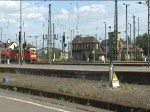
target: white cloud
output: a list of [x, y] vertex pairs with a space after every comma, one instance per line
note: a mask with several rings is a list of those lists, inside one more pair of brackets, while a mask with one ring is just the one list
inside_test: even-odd
[[[79, 14], [82, 13], [87, 13], [91, 14], [96, 13], [102, 13], [106, 12], [105, 6], [104, 5], [96, 4], [90, 4], [92, 5], [83, 6], [78, 8], [78, 12]], [[75, 7], [74, 10], [75, 13], [77, 13], [77, 7]]]
[[70, 14], [68, 10], [62, 8], [58, 14], [56, 15], [54, 15], [54, 20], [64, 19], [68, 19]]
[[[0, 22], [4, 22], [10, 20], [10, 18], [15, 20], [11, 21], [10, 22], [18, 21], [20, 17], [20, 2], [14, 1], [1, 1], [0, 4]], [[45, 7], [40, 6], [40, 7], [37, 5], [33, 6], [35, 5], [30, 4], [30, 2], [22, 2], [22, 9], [23, 19], [32, 19], [41, 20], [41, 18], [43, 18], [46, 13], [48, 13], [47, 9], [48, 11], [48, 9], [49, 8]]]

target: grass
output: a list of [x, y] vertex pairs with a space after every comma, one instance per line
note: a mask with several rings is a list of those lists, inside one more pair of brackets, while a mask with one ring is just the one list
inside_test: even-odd
[[16, 93], [18, 91], [16, 87], [13, 88], [13, 89]]
[[[41, 90], [57, 92], [71, 94], [78, 96], [83, 96], [91, 98], [103, 100], [108, 101], [121, 102], [129, 104], [135, 104], [147, 107], [150, 106], [145, 104], [150, 104], [150, 100], [147, 100], [150, 98], [141, 97], [140, 96], [138, 100], [137, 97], [141, 94], [138, 94], [142, 91], [144, 91], [143, 95], [144, 94], [146, 94], [146, 96], [150, 95], [150, 94], [149, 90], [150, 86], [144, 86], [125, 84], [121, 84], [121, 87], [116, 89], [111, 89], [107, 88], [107, 86], [108, 82], [103, 82], [83, 79], [60, 78], [44, 76], [25, 75], [19, 74], [6, 73], [0, 75], [1, 78], [7, 74], [8, 75], [10, 79], [14, 79], [15, 80], [10, 80], [9, 84], [16, 86], [21, 86], [30, 88], [41, 89]], [[17, 88], [13, 88], [14, 91], [18, 91], [18, 89]], [[29, 92], [25, 92], [28, 94], [31, 94], [30, 90]], [[84, 105], [92, 105], [87, 103]], [[72, 102], [77, 102], [74, 100], [73, 99]], [[70, 101], [72, 99], [66, 99]], [[20, 89], [19, 92], [22, 92]], [[134, 91], [133, 89], [134, 87]]]

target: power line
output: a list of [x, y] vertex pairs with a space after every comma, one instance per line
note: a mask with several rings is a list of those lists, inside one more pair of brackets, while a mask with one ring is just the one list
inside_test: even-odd
[[[41, 2], [40, 2], [33, 4], [22, 8], [22, 9], [26, 9], [32, 7], [36, 5], [41, 4]], [[6, 15], [11, 14], [15, 12], [19, 12], [20, 10], [21, 9], [18, 9], [14, 10], [10, 12], [6, 13]], [[43, 1], [42, 0], [42, 2], [43, 2]], [[44, 0], [44, 2], [45, 2], [45, 1]]]

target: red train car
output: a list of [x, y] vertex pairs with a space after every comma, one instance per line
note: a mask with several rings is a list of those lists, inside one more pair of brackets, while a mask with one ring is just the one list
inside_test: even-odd
[[8, 51], [6, 50], [1, 50], [1, 62], [3, 63], [7, 61]]
[[[1, 56], [2, 60], [2, 62], [6, 62], [8, 58], [10, 61], [11, 62], [18, 62], [20, 58], [20, 55], [19, 50], [2, 50], [1, 54], [2, 58]], [[31, 62], [37, 61], [37, 54], [35, 50], [24, 50], [23, 53], [22, 59], [26, 61]]]

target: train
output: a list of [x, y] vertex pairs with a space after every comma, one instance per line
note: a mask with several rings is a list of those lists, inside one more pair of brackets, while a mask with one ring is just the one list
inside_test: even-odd
[[19, 62], [19, 59], [21, 59], [27, 62], [32, 62], [30, 63], [37, 61], [38, 58], [37, 53], [35, 50], [23, 50], [23, 51], [22, 55], [24, 56], [21, 56], [19, 50], [14, 50], [11, 49], [7, 50], [1, 50], [1, 61], [2, 63], [6, 63], [8, 59], [10, 63], [11, 62]]

